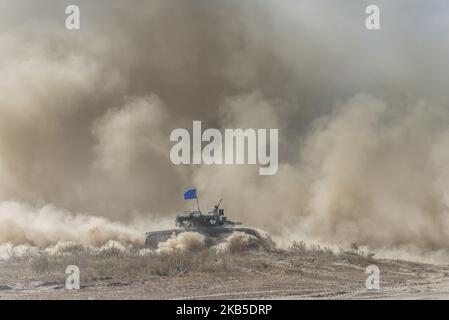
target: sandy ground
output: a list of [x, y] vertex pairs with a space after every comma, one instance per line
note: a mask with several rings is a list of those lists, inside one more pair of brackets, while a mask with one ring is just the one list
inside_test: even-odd
[[[137, 273], [127, 272], [129, 266], [118, 263], [110, 269], [95, 270], [102, 264], [94, 265], [85, 278], [81, 272], [81, 290], [65, 290], [65, 273], [62, 267], [60, 271], [51, 269], [37, 272], [31, 260], [9, 260], [0, 262], [0, 299], [243, 299], [445, 299], [449, 298], [449, 266], [424, 264], [392, 260], [376, 260], [353, 254], [330, 255], [325, 253], [307, 252], [303, 253], [282, 251], [270, 252], [257, 251], [234, 254], [226, 256], [226, 268], [220, 267], [197, 271], [194, 266], [189, 271], [165, 275], [156, 275], [146, 271]], [[365, 286], [366, 277], [365, 268], [373, 263], [380, 268], [380, 291], [367, 290]]]

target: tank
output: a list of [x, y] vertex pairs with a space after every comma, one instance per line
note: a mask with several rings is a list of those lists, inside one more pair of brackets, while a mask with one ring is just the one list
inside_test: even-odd
[[197, 232], [204, 235], [209, 239], [217, 241], [223, 240], [234, 232], [241, 232], [253, 236], [258, 239], [260, 245], [267, 250], [272, 250], [274, 247], [274, 243], [268, 235], [261, 231], [251, 228], [245, 227], [241, 227], [242, 222], [235, 222], [227, 219], [224, 213], [224, 209], [220, 209], [221, 199], [213, 209], [206, 214], [204, 214], [199, 210], [178, 214], [175, 222], [177, 229], [150, 232], [146, 233], [145, 247], [153, 250], [158, 248], [158, 244], [167, 240], [171, 237], [186, 232]]

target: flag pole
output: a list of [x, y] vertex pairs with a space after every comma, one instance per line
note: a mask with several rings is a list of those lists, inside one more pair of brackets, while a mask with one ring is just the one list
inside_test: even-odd
[[201, 212], [199, 204], [199, 202], [198, 195], [196, 198], [198, 210], [199, 211]]

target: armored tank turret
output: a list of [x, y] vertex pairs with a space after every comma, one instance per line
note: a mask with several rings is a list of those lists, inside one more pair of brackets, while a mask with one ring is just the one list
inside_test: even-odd
[[232, 227], [236, 225], [240, 225], [240, 222], [235, 222], [228, 220], [224, 213], [224, 209], [220, 209], [219, 207], [222, 201], [222, 198], [219, 203], [215, 205], [213, 210], [205, 214], [198, 210], [176, 215], [176, 226], [180, 227], [184, 229], [190, 229], [203, 228]]

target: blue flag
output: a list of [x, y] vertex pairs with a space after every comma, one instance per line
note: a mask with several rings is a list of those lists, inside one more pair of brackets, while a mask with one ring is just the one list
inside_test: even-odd
[[196, 188], [192, 188], [194, 189], [189, 189], [184, 192], [184, 198], [185, 200], [192, 199], [197, 199], [197, 197]]

